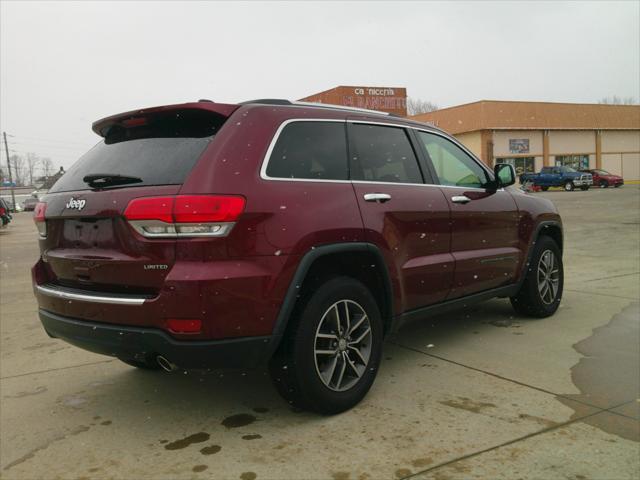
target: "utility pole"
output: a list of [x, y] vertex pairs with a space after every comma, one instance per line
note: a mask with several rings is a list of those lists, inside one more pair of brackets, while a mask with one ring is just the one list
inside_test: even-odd
[[14, 213], [16, 210], [15, 194], [13, 180], [12, 176], [11, 165], [9, 154], [7, 139], [6, 132], [3, 132], [4, 141], [5, 145], [5, 149], [7, 160], [9, 179], [11, 186], [12, 206]]

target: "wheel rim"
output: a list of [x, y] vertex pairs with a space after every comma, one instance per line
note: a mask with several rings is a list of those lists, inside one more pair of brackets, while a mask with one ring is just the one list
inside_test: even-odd
[[317, 374], [326, 387], [335, 391], [346, 391], [356, 384], [366, 371], [371, 356], [372, 336], [370, 321], [364, 309], [356, 302], [344, 299], [337, 302], [330, 306], [323, 315], [316, 331], [314, 342], [314, 357]]
[[542, 302], [548, 305], [552, 303], [556, 300], [558, 292], [560, 279], [559, 265], [554, 254], [551, 250], [545, 250], [542, 254], [538, 263], [537, 277], [538, 289]]
[[565, 190], [569, 191], [573, 188], [572, 187], [571, 183], [566, 183], [565, 186]]

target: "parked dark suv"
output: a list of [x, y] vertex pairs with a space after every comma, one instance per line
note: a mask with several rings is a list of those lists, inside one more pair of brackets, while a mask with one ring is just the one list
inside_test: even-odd
[[451, 136], [424, 124], [375, 112], [277, 100], [259, 100], [231, 106], [206, 101], [134, 111], [95, 121], [92, 129], [103, 138], [56, 183], [34, 213], [40, 237], [41, 257], [32, 270], [41, 321], [48, 334], [91, 351], [114, 356], [138, 368], [171, 370], [222, 367], [250, 367], [268, 363], [276, 387], [291, 404], [324, 413], [336, 413], [352, 407], [364, 397], [377, 375], [384, 336], [408, 321], [495, 297], [509, 297], [517, 312], [536, 317], [551, 316], [559, 306], [563, 287], [561, 219], [551, 202], [511, 189], [515, 174], [511, 165], [497, 165], [493, 173]]

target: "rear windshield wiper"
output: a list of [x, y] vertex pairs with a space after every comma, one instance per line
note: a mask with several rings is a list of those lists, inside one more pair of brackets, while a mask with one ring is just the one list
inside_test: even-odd
[[92, 188], [98, 188], [122, 185], [136, 183], [140, 183], [144, 180], [138, 177], [115, 174], [100, 174], [90, 174], [83, 177], [83, 181], [88, 184]]

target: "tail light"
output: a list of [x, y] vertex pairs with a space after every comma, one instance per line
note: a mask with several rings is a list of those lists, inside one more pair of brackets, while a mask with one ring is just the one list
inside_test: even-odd
[[131, 200], [124, 213], [125, 217], [136, 231], [147, 238], [206, 237], [223, 237], [228, 235], [245, 206], [245, 198], [240, 196], [200, 195], [180, 195], [164, 197], [144, 197]]
[[6, 213], [6, 209], [4, 207], [0, 207], [0, 216], [4, 216]]
[[45, 215], [47, 204], [43, 202], [38, 202], [35, 206], [34, 210], [34, 214], [33, 218], [41, 238], [45, 238], [47, 234], [47, 227], [45, 217]]

